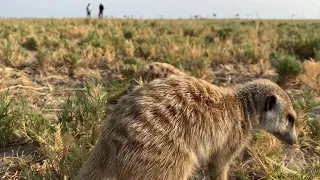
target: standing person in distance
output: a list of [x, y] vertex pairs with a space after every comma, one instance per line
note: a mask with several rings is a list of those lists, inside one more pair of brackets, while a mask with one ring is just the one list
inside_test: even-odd
[[86, 8], [87, 14], [87, 18], [90, 18], [91, 16], [91, 11], [90, 4], [89, 2]]
[[102, 3], [100, 3], [99, 8], [99, 18], [103, 18], [103, 15], [104, 7]]

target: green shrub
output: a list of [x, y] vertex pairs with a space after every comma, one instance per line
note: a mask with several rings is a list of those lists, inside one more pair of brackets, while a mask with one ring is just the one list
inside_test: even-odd
[[76, 52], [70, 52], [66, 54], [65, 54], [63, 58], [64, 58], [64, 60], [68, 65], [69, 63], [69, 76], [73, 76], [74, 74], [75, 69], [77, 68], [78, 62], [80, 59], [80, 54]]
[[313, 139], [319, 139], [320, 141], [320, 118], [318, 118], [314, 120], [309, 120], [308, 123], [308, 125], [310, 129], [310, 134], [312, 138], [313, 136]]
[[155, 28], [157, 26], [158, 26], [159, 23], [157, 21], [154, 21], [150, 22], [150, 27]]
[[233, 32], [233, 29], [230, 27], [226, 27], [222, 29], [217, 31], [217, 36], [221, 39], [219, 40], [223, 40], [223, 41], [230, 37], [232, 32]]
[[28, 37], [27, 37], [25, 41], [21, 44], [21, 46], [28, 50], [32, 51], [36, 51], [39, 48], [40, 44], [39, 40], [36, 38], [38, 37], [32, 36]]
[[181, 62], [182, 67], [187, 71], [191, 72], [192, 75], [198, 78], [206, 78], [210, 77], [212, 72], [211, 71], [210, 66], [211, 68], [211, 62], [209, 58], [191, 58], [187, 59], [182, 59]]
[[61, 46], [61, 44], [55, 39], [49, 38], [46, 36], [45, 35], [43, 41], [42, 46], [48, 49], [49, 50], [54, 51], [60, 48]]
[[[305, 89], [303, 89], [303, 94], [298, 96], [296, 95], [290, 95], [290, 98], [293, 100], [293, 104], [295, 108], [300, 110], [304, 113], [307, 114], [312, 113], [313, 109], [314, 108], [319, 106], [320, 104], [315, 98], [314, 93], [311, 89], [307, 88]], [[310, 128], [310, 136], [314, 139], [320, 139], [320, 121], [319, 117], [316, 119], [311, 120], [307, 117], [309, 116], [305, 116], [306, 125]]]
[[169, 35], [174, 34], [174, 28], [170, 26], [162, 26], [164, 27], [160, 27], [157, 32], [159, 33], [157, 34], [163, 35], [164, 34], [168, 34]]
[[301, 71], [303, 66], [302, 65], [302, 64], [295, 56], [286, 54], [281, 52], [273, 52], [275, 53], [271, 53], [270, 62], [273, 67], [279, 75], [280, 76], [297, 76]]
[[133, 38], [134, 33], [133, 30], [125, 29], [124, 28], [123, 33], [124, 38], [128, 40]]
[[135, 56], [138, 57], [144, 58], [146, 60], [150, 57], [152, 52], [151, 53], [151, 48], [149, 43], [143, 43], [139, 45], [138, 45], [135, 52]]
[[280, 33], [280, 36], [285, 36], [284, 39], [281, 39], [277, 48], [277, 50], [286, 51], [289, 53], [295, 54], [299, 59], [303, 60], [313, 58], [317, 57], [316, 56], [316, 51], [320, 49], [320, 39], [318, 38], [316, 33], [312, 33], [308, 32], [305, 29], [303, 30], [293, 27], [288, 29], [288, 32], [286, 31]]
[[89, 25], [90, 23], [90, 19], [85, 19], [83, 20], [85, 25]]
[[260, 50], [254, 46], [250, 45], [247, 45], [243, 47], [244, 51], [244, 59], [243, 59], [245, 62], [256, 63], [262, 58], [262, 54], [258, 51]]
[[214, 42], [214, 38], [213, 34], [207, 34], [209, 35], [205, 36], [205, 42], [209, 44], [210, 43]]
[[[85, 83], [85, 90], [77, 90], [74, 95], [70, 96], [66, 102], [63, 107], [63, 111], [58, 115], [58, 118], [62, 128], [62, 132], [71, 132], [72, 135], [79, 137], [83, 135], [87, 138], [92, 140], [92, 145], [97, 138], [98, 132], [97, 126], [98, 128], [99, 123], [103, 121], [105, 116], [105, 105], [107, 98], [107, 94], [103, 86], [96, 81], [90, 81]], [[85, 134], [82, 133], [85, 132]]]
[[183, 28], [183, 34], [184, 36], [197, 37], [203, 32], [203, 29], [202, 28], [195, 25], [187, 24], [189, 25], [185, 25]]
[[101, 48], [102, 49], [106, 48], [107, 44], [107, 41], [103, 38], [98, 38], [100, 39], [95, 39], [95, 40], [91, 42], [92, 46], [96, 48]]
[[139, 63], [139, 59], [135, 57], [124, 57], [123, 60], [124, 64], [133, 65], [137, 65]]
[[37, 53], [36, 57], [40, 67], [44, 68], [44, 67], [48, 65], [49, 62], [50, 64], [50, 51], [47, 51], [49, 50], [43, 48], [39, 48], [37, 52]]
[[314, 60], [316, 61], [320, 61], [320, 48], [319, 50], [315, 50], [315, 55]]
[[95, 31], [91, 31], [86, 37], [79, 41], [81, 42], [77, 43], [81, 46], [82, 45], [91, 43], [101, 38], [97, 31], [93, 30]]
[[11, 108], [11, 100], [8, 93], [2, 93], [4, 94], [0, 94], [0, 147], [3, 147], [6, 143], [12, 139], [14, 131], [14, 125], [13, 127], [14, 120], [13, 111], [9, 108]]
[[255, 26], [257, 22], [254, 20], [250, 20], [248, 21], [244, 21], [240, 22], [241, 25], [246, 26]]
[[27, 50], [26, 50], [18, 44], [18, 42], [12, 39], [5, 39], [1, 41], [0, 42], [2, 50], [0, 50], [0, 61], [2, 61], [6, 64], [4, 65], [10, 66], [16, 68], [20, 68], [18, 69], [25, 67], [28, 54]]

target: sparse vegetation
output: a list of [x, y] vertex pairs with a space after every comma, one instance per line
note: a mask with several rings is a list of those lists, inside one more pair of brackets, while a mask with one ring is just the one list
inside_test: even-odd
[[[278, 75], [282, 77], [279, 81], [285, 81], [290, 77], [295, 77], [295, 83], [286, 87], [294, 102], [298, 112], [297, 132], [299, 133], [299, 146], [292, 149], [285, 146], [273, 137], [265, 133], [257, 133], [251, 144], [241, 156], [232, 164], [231, 175], [241, 179], [319, 179], [320, 175], [320, 124], [320, 113], [315, 112], [319, 108], [320, 86], [320, 46], [318, 34], [320, 30], [320, 23], [316, 21], [275, 21], [199, 19], [195, 20], [168, 20], [106, 19], [96, 20], [90, 19], [48, 19], [38, 20], [0, 19], [0, 55], [0, 145], [1, 149], [0, 160], [0, 179], [74, 179], [81, 165], [91, 150], [98, 136], [98, 129], [108, 113], [105, 106], [107, 97], [112, 96], [121, 91], [127, 86], [127, 80], [142, 66], [151, 61], [165, 62], [185, 70], [194, 76], [201, 78], [222, 86], [226, 86], [258, 76], [273, 79]], [[263, 62], [263, 75], [257, 68], [257, 62]], [[17, 153], [11, 154], [8, 149], [13, 148]], [[22, 154], [16, 151], [26, 151]], [[2, 156], [6, 151], [6, 157]]]
[[270, 60], [271, 64], [275, 69], [277, 73], [278, 73], [280, 77], [283, 77], [298, 76], [302, 69], [302, 64], [295, 56], [281, 53], [275, 52], [271, 54]]
[[27, 37], [21, 44], [21, 46], [28, 50], [33, 51], [34, 51], [38, 50], [39, 46], [40, 46], [39, 41], [36, 36], [32, 35], [34, 36]]
[[11, 105], [11, 101], [9, 96], [8, 98], [8, 93], [2, 93], [0, 97], [0, 125], [1, 123], [0, 130], [0, 146], [3, 146], [8, 142], [12, 141], [14, 137], [14, 122], [15, 118], [14, 117], [14, 112], [12, 112]]

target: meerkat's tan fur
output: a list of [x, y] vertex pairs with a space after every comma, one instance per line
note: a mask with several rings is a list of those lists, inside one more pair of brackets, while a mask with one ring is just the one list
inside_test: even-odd
[[114, 179], [121, 180], [188, 180], [199, 166], [201, 162], [205, 162], [208, 166], [211, 179], [226, 180], [230, 162], [243, 148], [250, 140], [253, 133], [257, 130], [264, 130], [274, 135], [282, 141], [292, 144], [296, 142], [294, 123], [296, 115], [289, 97], [279, 86], [268, 80], [255, 80], [233, 88], [220, 88], [200, 79], [189, 76], [177, 76], [173, 75], [166, 78], [159, 78], [135, 89], [121, 98], [107, 121], [102, 128], [101, 135], [91, 155], [80, 171], [78, 178], [82, 180]]
[[119, 98], [130, 92], [137, 86], [139, 81], [141, 80], [145, 83], [149, 82], [157, 78], [164, 78], [169, 76], [170, 75], [186, 75], [188, 74], [184, 72], [170, 64], [159, 62], [153, 62], [148, 64], [147, 64], [141, 68], [138, 72], [135, 73], [133, 78], [129, 81], [129, 87], [120, 93], [116, 95], [109, 98], [108, 97], [107, 103], [110, 104], [116, 104]]

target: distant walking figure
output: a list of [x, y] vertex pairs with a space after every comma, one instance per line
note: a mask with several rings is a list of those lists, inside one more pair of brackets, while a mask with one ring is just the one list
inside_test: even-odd
[[100, 3], [99, 8], [99, 18], [103, 18], [103, 15], [104, 7], [102, 3]]
[[91, 11], [90, 4], [89, 2], [86, 8], [87, 13], [87, 17], [90, 18], [91, 16]]

